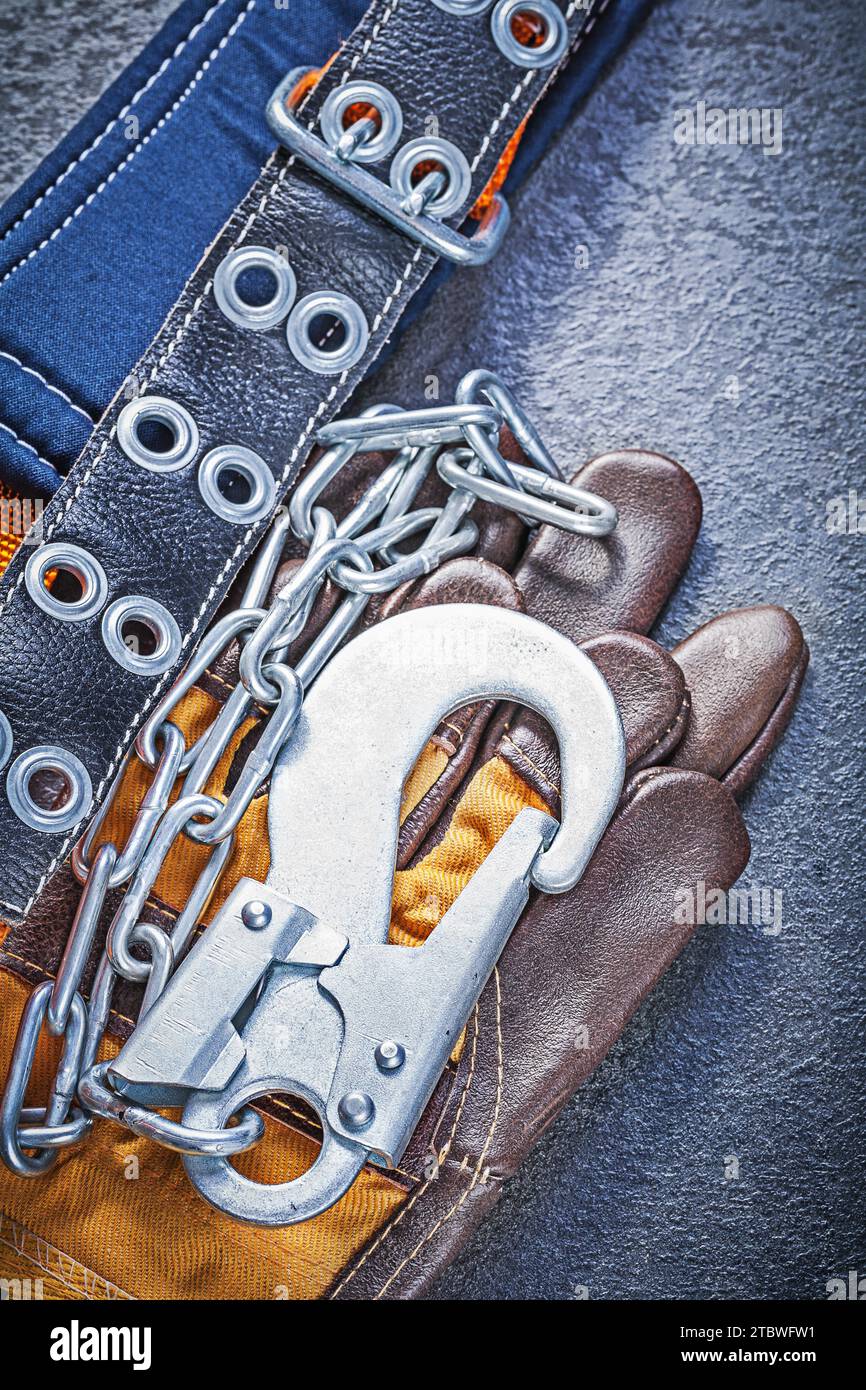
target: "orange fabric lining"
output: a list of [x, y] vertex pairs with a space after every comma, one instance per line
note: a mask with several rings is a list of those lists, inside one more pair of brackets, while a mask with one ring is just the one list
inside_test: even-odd
[[22, 541], [24, 529], [23, 522], [23, 509], [25, 505], [14, 491], [0, 479], [0, 576], [4, 573]]

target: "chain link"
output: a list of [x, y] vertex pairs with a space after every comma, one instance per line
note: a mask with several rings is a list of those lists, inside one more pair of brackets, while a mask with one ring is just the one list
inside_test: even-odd
[[[518, 513], [531, 524], [543, 521], [574, 531], [606, 535], [617, 523], [611, 504], [567, 484], [525, 413], [505, 386], [492, 372], [475, 371], [462, 378], [454, 404], [410, 411], [383, 404], [324, 427], [318, 437], [325, 450], [296, 487], [288, 507], [280, 510], [254, 562], [240, 607], [215, 621], [181, 675], [150, 716], [90, 827], [73, 852], [72, 868], [83, 890], [56, 978], [36, 987], [25, 1006], [0, 1109], [0, 1156], [20, 1176], [35, 1176], [52, 1168], [60, 1150], [86, 1138], [94, 1113], [121, 1120], [133, 1131], [183, 1153], [238, 1154], [258, 1141], [264, 1129], [260, 1116], [247, 1108], [227, 1130], [195, 1131], [119, 1096], [110, 1087], [107, 1063], [95, 1065], [119, 977], [143, 986], [142, 1016], [159, 997], [201, 922], [233, 851], [235, 831], [267, 780], [300, 715], [305, 690], [358, 622], [370, 599], [424, 575], [476, 546], [479, 531], [468, 515], [479, 497]], [[184, 837], [211, 850], [171, 933], [141, 919], [145, 904], [170, 853]], [[179, 704], [208, 668], [236, 642], [240, 644], [239, 679], [206, 731], [190, 746], [172, 718]], [[356, 455], [384, 449], [398, 451], [345, 517], [338, 521], [319, 499], [326, 488]], [[153, 774], [124, 843], [98, 842], [130, 764], [136, 760]], [[224, 801], [206, 793], [206, 785], [245, 722], [263, 709], [263, 731]], [[63, 1040], [60, 1062], [45, 1110], [23, 1106], [42, 1028]], [[346, 594], [294, 667], [286, 663], [287, 648], [306, 630], [315, 601], [329, 579]], [[82, 979], [109, 892], [124, 887], [86, 1005], [81, 992]], [[307, 546], [308, 554], [268, 606], [264, 606], [290, 532]], [[451, 490], [444, 506], [413, 509], [414, 501], [434, 467]], [[529, 468], [506, 462], [499, 450], [498, 432], [505, 421], [534, 465]], [[400, 548], [414, 537], [422, 538], [413, 550]], [[443, 443], [462, 446], [440, 455]]]

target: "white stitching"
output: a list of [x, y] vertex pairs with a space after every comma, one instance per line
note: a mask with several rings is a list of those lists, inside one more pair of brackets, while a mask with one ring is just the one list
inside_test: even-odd
[[181, 54], [187, 46], [226, 0], [217, 0], [187, 36], [135, 94], [129, 102], [90, 145], [70, 163], [67, 167], [0, 237], [0, 245], [52, 194], [74, 168], [92, 153], [117, 124], [125, 117], [167, 69]]
[[[95, 793], [96, 800], [112, 776], [132, 736], [171, 673], [165, 673], [122, 736], [113, 760]], [[321, 401], [299, 437], [280, 478], [280, 485], [287, 481], [297, 457], [317, 420], [349, 376], [345, 370]], [[183, 319], [174, 337], [149, 373], [148, 386], [179, 344], [212, 288], [213, 281], [209, 280]], [[184, 650], [197, 631], [211, 598], [237, 557], [248, 545], [249, 541], [259, 528], [260, 523], [246, 531], [213, 584], [182, 644]], [[45, 535], [47, 541], [92, 476], [108, 449], [117, 430], [114, 425], [81, 480], [69, 497], [63, 509], [47, 528]], [[25, 916], [75, 837], [82, 821], [73, 829], [48, 867], [24, 907], [1, 898], [0, 905]], [[400, 0], [391, 0], [391, 4], [374, 26], [370, 36], [340, 77], [338, 86], [345, 82], [397, 10]], [[405, 285], [424, 248], [419, 244], [375, 319], [370, 332], [375, 333], [395, 300]], [[263, 211], [294, 163], [293, 156], [283, 167], [270, 189], [264, 193], [256, 209], [247, 219], [230, 248], [235, 249], [246, 236], [253, 222]], [[0, 617], [23, 580], [23, 571], [0, 605]], [[568, 12], [567, 19], [580, 7], [579, 0], [573, 0]], [[504, 118], [501, 111], [491, 127], [491, 131]], [[276, 151], [265, 165], [266, 170], [275, 158]], [[582, 39], [590, 29], [591, 22], [583, 29]], [[599, 14], [609, 1], [603, 0]], [[513, 93], [507, 109], [516, 98]]]
[[0, 357], [7, 359], [26, 373], [33, 376], [51, 392], [57, 395], [62, 399], [75, 411], [82, 415], [91, 427], [95, 422], [88, 412], [71, 400], [67, 393], [60, 388], [47, 381], [45, 377], [35, 369], [24, 364], [19, 358], [4, 350], [0, 350]]
[[[101, 1298], [133, 1299], [131, 1295], [32, 1231], [0, 1212], [0, 1243], [31, 1263], [67, 1288], [86, 1299]], [[7, 1238], [4, 1230], [8, 1226], [11, 1239]], [[77, 1283], [73, 1281], [80, 1270], [81, 1277]], [[56, 1261], [56, 1267], [51, 1264], [52, 1259]]]
[[[498, 115], [494, 120], [475, 158], [470, 165], [471, 172], [474, 174], [487, 151], [494, 136], [514, 104], [524, 93], [535, 78], [543, 74], [550, 80], [554, 75], [542, 69], [534, 69], [528, 71], [514, 89], [509, 99], [502, 107]], [[589, 17], [580, 35], [581, 42], [590, 32], [599, 16], [607, 6], [610, 0], [603, 0], [595, 14]], [[579, 0], [571, 0], [564, 17], [567, 24], [579, 10], [584, 12], [584, 7]], [[570, 47], [564, 56], [560, 68], [573, 56], [574, 49]]]
[[124, 169], [128, 167], [135, 157], [167, 123], [194, 90], [205, 73], [236, 32], [246, 17], [255, 6], [257, 0], [249, 0], [247, 5], [201, 66], [195, 76], [179, 97], [151, 130], [79, 206], [70, 214], [43, 240], [10, 268], [0, 280], [0, 287], [24, 265], [36, 256], [47, 246], [89, 206], [95, 201]]
[[471, 172], [475, 173], [497, 130], [515, 102], [522, 94], [534, 78], [538, 76], [538, 70], [530, 70], [515, 87], [509, 99], [502, 107], [499, 114], [494, 120], [475, 158], [470, 166]]
[[[260, 522], [245, 532], [212, 585], [183, 641], [181, 651], [185, 650], [197, 631], [213, 596], [218, 591], [240, 554], [247, 549], [252, 538], [262, 526]], [[132, 736], [172, 673], [168, 671], [159, 681], [124, 733], [111, 763], [94, 794], [97, 801], [122, 760]], [[309, 418], [291, 453], [279, 480], [280, 487], [289, 479], [298, 456], [320, 417], [348, 377], [348, 370], [343, 372]], [[23, 908], [7, 899], [0, 899], [0, 904], [25, 916], [70, 845], [74, 843], [81, 821], [72, 830], [42, 876], [33, 893]], [[49, 540], [54, 530], [87, 482], [109, 446], [115, 431], [114, 426], [81, 482], [70, 496], [63, 510], [46, 530], [45, 539]], [[394, 300], [404, 287], [424, 248], [420, 244], [407, 264], [374, 323], [378, 325]], [[0, 615], [22, 582], [24, 576], [22, 571], [0, 608]], [[179, 333], [185, 331], [189, 318], [197, 311], [202, 295], [186, 317]], [[162, 359], [154, 367], [151, 377], [160, 369]], [[171, 344], [166, 356], [174, 348]]]
[[[9, 426], [0, 421], [0, 428], [8, 433], [16, 443], [33, 453], [39, 462], [51, 469], [53, 473], [57, 476], [59, 482], [62, 480], [56, 466], [39, 454], [37, 449], [31, 444], [17, 435]], [[0, 608], [1, 613], [6, 604], [3, 604]]]

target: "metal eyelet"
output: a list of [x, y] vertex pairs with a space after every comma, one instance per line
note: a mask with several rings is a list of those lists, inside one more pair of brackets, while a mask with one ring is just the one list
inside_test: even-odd
[[[195, 458], [199, 447], [199, 433], [195, 421], [186, 409], [170, 399], [158, 396], [137, 398], [126, 405], [121, 412], [117, 424], [117, 440], [122, 450], [130, 460], [153, 472], [173, 472], [185, 466]], [[172, 434], [174, 442], [166, 451], [150, 449], [142, 443], [139, 434], [141, 425], [148, 422], [165, 426]]]
[[344, 122], [345, 113], [352, 105], [361, 104], [375, 108], [380, 120], [379, 131], [355, 146], [349, 158], [356, 163], [375, 163], [391, 154], [399, 142], [403, 124], [402, 111], [397, 99], [381, 84], [359, 80], [350, 82], [331, 91], [323, 104], [319, 118], [322, 136], [332, 151], [339, 154], [339, 145], [346, 133]]
[[444, 12], [461, 17], [469, 16], [482, 13], [489, 7], [493, 0], [433, 0], [434, 4]]
[[0, 709], [0, 768], [4, 767], [8, 760], [12, 750], [13, 744], [13, 732], [7, 716]]
[[[108, 607], [102, 621], [102, 635], [107, 651], [120, 666], [136, 675], [151, 676], [161, 674], [170, 669], [180, 656], [182, 639], [178, 623], [163, 605], [145, 596], [133, 595], [118, 599]], [[124, 625], [134, 621], [140, 623], [150, 630], [156, 641], [155, 650], [149, 654], [140, 654], [129, 647], [124, 637]]]
[[468, 161], [456, 145], [439, 137], [420, 137], [407, 142], [394, 157], [390, 169], [390, 182], [393, 189], [401, 199], [410, 198], [414, 190], [412, 175], [418, 165], [427, 161], [442, 165], [447, 177], [446, 187], [424, 207], [425, 215], [438, 219], [448, 217], [460, 209], [471, 191], [472, 176]]
[[[245, 447], [237, 445], [225, 445], [212, 449], [202, 460], [198, 472], [198, 486], [205, 503], [220, 518], [237, 525], [246, 525], [257, 521], [268, 515], [274, 506], [276, 494], [276, 483], [270, 470], [260, 455]], [[249, 483], [250, 495], [244, 502], [231, 502], [219, 488], [222, 475], [233, 472], [241, 475]]]
[[[289, 347], [298, 361], [310, 370], [323, 375], [331, 375], [347, 370], [356, 364], [363, 355], [367, 345], [369, 334], [367, 322], [363, 312], [354, 299], [340, 292], [317, 291], [300, 300], [291, 313], [287, 325], [287, 339]], [[342, 324], [345, 336], [342, 345], [330, 351], [314, 345], [310, 337], [310, 329], [314, 320], [321, 316], [332, 316]]]
[[[568, 41], [568, 31], [564, 16], [552, 0], [499, 0], [491, 18], [491, 29], [494, 40], [504, 56], [517, 65], [526, 68], [539, 68], [551, 66], [560, 60], [565, 53]], [[526, 14], [542, 21], [545, 27], [545, 34], [540, 44], [533, 46], [521, 44], [515, 36], [512, 25], [519, 14]]]
[[[296, 297], [297, 285], [295, 273], [285, 258], [272, 249], [262, 246], [251, 245], [235, 249], [227, 254], [215, 271], [213, 285], [214, 298], [223, 315], [237, 325], [256, 331], [264, 331], [278, 326], [288, 314]], [[248, 270], [265, 270], [275, 278], [275, 290], [272, 298], [262, 305], [250, 305], [239, 294], [237, 284], [239, 277]]]
[[[102, 609], [108, 594], [108, 581], [103, 567], [91, 554], [79, 546], [66, 542], [55, 542], [38, 547], [30, 557], [25, 567], [25, 585], [32, 600], [46, 613], [65, 622], [78, 622], [91, 618]], [[45, 586], [45, 576], [52, 569], [71, 572], [79, 581], [82, 587], [81, 598], [65, 603], [54, 596]]]
[[[7, 797], [16, 816], [29, 827], [44, 833], [59, 833], [71, 829], [87, 814], [92, 801], [92, 785], [90, 776], [84, 764], [74, 755], [59, 746], [39, 745], [19, 755], [11, 765], [6, 780]], [[30, 793], [29, 786], [34, 774], [42, 770], [58, 772], [69, 782], [70, 795], [64, 805], [55, 810], [44, 809], [35, 802]]]

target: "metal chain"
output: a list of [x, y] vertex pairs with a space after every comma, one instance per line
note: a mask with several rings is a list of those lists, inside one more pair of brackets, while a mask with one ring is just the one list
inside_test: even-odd
[[[56, 978], [36, 987], [25, 1006], [0, 1108], [0, 1157], [21, 1177], [48, 1172], [61, 1150], [86, 1138], [95, 1112], [108, 1115], [173, 1149], [195, 1154], [238, 1154], [259, 1140], [264, 1124], [253, 1110], [243, 1110], [229, 1130], [194, 1131], [117, 1095], [106, 1080], [107, 1064], [95, 1066], [119, 977], [144, 986], [141, 1016], [154, 1004], [190, 943], [232, 854], [236, 829], [269, 775], [299, 716], [306, 689], [355, 626], [370, 600], [424, 575], [476, 546], [479, 531], [468, 515], [479, 497], [517, 513], [530, 523], [547, 522], [571, 531], [606, 535], [617, 523], [611, 504], [564, 482], [558, 468], [512, 394], [492, 372], [475, 371], [462, 379], [453, 405], [408, 411], [384, 404], [324, 427], [317, 438], [327, 448], [294, 490], [288, 509], [281, 509], [257, 555], [239, 608], [217, 620], [174, 685], [147, 720], [96, 817], [72, 855], [72, 869], [83, 889]], [[170, 853], [184, 837], [212, 851], [170, 933], [140, 920], [145, 904]], [[208, 729], [190, 746], [170, 716], [212, 663], [234, 642], [240, 642], [239, 679]], [[399, 451], [340, 522], [319, 500], [326, 487], [357, 454], [383, 450]], [[153, 774], [124, 845], [104, 842], [94, 849], [130, 763], [137, 760]], [[259, 706], [268, 711], [261, 735], [224, 802], [204, 789], [241, 727]], [[26, 1108], [24, 1102], [42, 1029], [63, 1040], [60, 1062], [45, 1109]], [[293, 668], [285, 660], [289, 646], [304, 632], [317, 598], [328, 578], [346, 595]], [[126, 887], [113, 917], [87, 1006], [79, 989], [109, 891]], [[266, 609], [265, 604], [290, 531], [309, 548], [306, 557]], [[411, 508], [433, 466], [452, 491], [443, 507]], [[530, 468], [508, 463], [499, 452], [498, 433], [507, 422], [533, 464]], [[417, 535], [421, 543], [407, 552], [399, 547]], [[464, 446], [439, 454], [443, 444]]]

